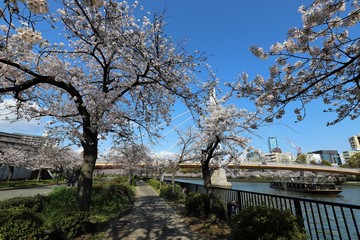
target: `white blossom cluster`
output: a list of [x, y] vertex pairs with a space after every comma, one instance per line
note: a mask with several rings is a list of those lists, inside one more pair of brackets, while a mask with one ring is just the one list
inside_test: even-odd
[[26, 27], [22, 27], [24, 28], [20, 28], [16, 29], [17, 32], [17, 36], [24, 41], [31, 44], [36, 44], [42, 41], [42, 37], [40, 32], [36, 31], [33, 30], [33, 29]]
[[[48, 12], [48, 5], [47, 0], [26, 0], [27, 5], [30, 11], [36, 14], [44, 14]], [[24, 2], [25, 2], [25, 0], [21, 0]]]
[[301, 6], [298, 11], [302, 14], [303, 26], [291, 28], [288, 33], [288, 38], [283, 43], [278, 42], [272, 45], [268, 51], [254, 45], [249, 50], [257, 57], [264, 59], [275, 56], [275, 64], [269, 68], [269, 75], [267, 79], [257, 76], [252, 82], [246, 78], [239, 79], [238, 83], [229, 84], [238, 91], [238, 97], [246, 96], [254, 100], [257, 106], [269, 111], [270, 115], [266, 120], [271, 122], [274, 118], [281, 118], [285, 113], [284, 108], [292, 101], [298, 102], [299, 106], [294, 109], [298, 121], [302, 120], [306, 114], [305, 105], [314, 99], [322, 98], [324, 103], [331, 105], [326, 111], [336, 112], [339, 117], [327, 124], [334, 124], [347, 117], [354, 119], [360, 116], [360, 105], [358, 100], [360, 95], [359, 81], [360, 71], [360, 37], [357, 30], [360, 20], [360, 7], [357, 0], [316, 0], [309, 7]]
[[[47, 0], [18, 0], [24, 4], [26, 4], [28, 8], [32, 13], [37, 14], [44, 14], [48, 12], [48, 4]], [[18, 8], [17, 0], [11, 0], [10, 2], [12, 3], [15, 8]]]

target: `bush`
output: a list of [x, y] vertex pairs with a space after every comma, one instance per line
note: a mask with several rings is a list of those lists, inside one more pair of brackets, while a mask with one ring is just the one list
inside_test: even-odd
[[91, 205], [94, 207], [100, 207], [106, 205], [110, 207], [120, 207], [125, 204], [131, 203], [134, 194], [129, 184], [127, 183], [120, 183], [112, 182], [109, 184], [94, 185], [92, 191], [92, 200]]
[[46, 197], [41, 195], [35, 195], [37, 196], [27, 197], [18, 197], [9, 199], [2, 201], [0, 201], [0, 210], [4, 210], [13, 208], [22, 209], [26, 209], [33, 212], [41, 212], [43, 209], [46, 201]]
[[43, 221], [41, 217], [38, 213], [33, 212], [26, 209], [16, 209], [14, 208], [8, 211], [1, 211], [6, 214], [3, 214], [0, 229], [0, 239], [5, 240], [31, 239], [46, 239], [44, 232]]
[[41, 213], [49, 224], [47, 225], [51, 226], [54, 219], [57, 219], [60, 214], [65, 211], [66, 212], [71, 211], [76, 208], [76, 189], [74, 188], [62, 187], [57, 187], [49, 194], [48, 194], [46, 203], [44, 207], [44, 211]]
[[226, 219], [226, 213], [225, 208], [221, 200], [215, 197], [213, 200], [213, 205], [211, 210], [210, 207], [210, 200], [208, 196], [204, 194], [196, 193], [189, 193], [186, 197], [185, 207], [187, 215], [204, 218], [206, 218], [210, 216], [210, 214], [214, 214], [217, 218], [222, 220]]
[[58, 215], [56, 221], [53, 222], [53, 227], [57, 233], [59, 233], [63, 238], [68, 239], [73, 239], [74, 237], [86, 232], [86, 228], [90, 225], [90, 223], [88, 219], [90, 215], [86, 212], [80, 211], [75, 210], [77, 211], [67, 212], [63, 212]]
[[162, 197], [169, 200], [177, 200], [181, 198], [183, 196], [181, 191], [181, 187], [179, 185], [175, 185], [175, 193], [173, 190], [173, 185], [171, 184], [164, 184], [160, 190], [160, 197]]
[[150, 179], [148, 182], [150, 185], [156, 189], [159, 189], [160, 187], [161, 182], [155, 179]]
[[321, 164], [327, 166], [332, 166], [332, 165], [329, 161], [325, 160], [323, 160], [322, 159]]
[[259, 239], [264, 240], [285, 239], [296, 240], [307, 239], [307, 237], [304, 229], [299, 226], [299, 221], [291, 212], [263, 206], [259, 206], [255, 207], [251, 206], [243, 210], [235, 217], [232, 227], [231, 239], [257, 240]]

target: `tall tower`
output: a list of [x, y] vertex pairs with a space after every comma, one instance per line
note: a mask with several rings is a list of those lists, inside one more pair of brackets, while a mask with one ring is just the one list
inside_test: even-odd
[[268, 139], [269, 151], [270, 153], [275, 152], [279, 152], [280, 148], [278, 147], [277, 138], [275, 137], [269, 137]]

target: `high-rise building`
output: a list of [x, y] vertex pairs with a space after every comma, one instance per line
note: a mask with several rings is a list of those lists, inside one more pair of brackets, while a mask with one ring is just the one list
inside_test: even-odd
[[269, 152], [271, 153], [275, 152], [279, 152], [280, 154], [281, 150], [278, 146], [277, 139], [276, 137], [269, 137], [268, 140], [269, 148]]
[[360, 135], [357, 135], [350, 137], [349, 140], [350, 145], [352, 149], [352, 150], [357, 151], [355, 150], [360, 150]]

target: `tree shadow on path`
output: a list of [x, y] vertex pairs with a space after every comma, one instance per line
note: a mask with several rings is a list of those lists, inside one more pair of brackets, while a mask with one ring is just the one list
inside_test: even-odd
[[177, 239], [181, 240], [190, 239], [205, 239], [200, 237], [198, 233], [191, 230], [190, 227], [181, 222], [181, 218], [169, 207], [165, 201], [161, 198], [147, 185], [142, 184], [136, 187], [136, 193], [135, 202], [132, 211], [127, 215], [117, 220], [112, 227], [109, 238], [108, 239], [120, 240], [121, 239], [137, 240], [146, 239]]

